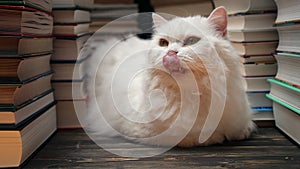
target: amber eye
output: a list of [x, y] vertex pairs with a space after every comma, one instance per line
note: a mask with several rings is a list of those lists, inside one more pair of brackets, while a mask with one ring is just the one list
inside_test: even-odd
[[160, 39], [159, 42], [159, 46], [166, 47], [170, 44], [169, 43], [168, 41], [164, 39]]
[[192, 36], [193, 37], [189, 37], [184, 40], [184, 45], [192, 45], [198, 42], [201, 38]]

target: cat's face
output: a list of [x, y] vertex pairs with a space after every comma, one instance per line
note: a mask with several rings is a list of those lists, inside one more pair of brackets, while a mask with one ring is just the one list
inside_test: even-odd
[[165, 69], [171, 73], [179, 73], [183, 74], [188, 71], [191, 65], [195, 65], [198, 60], [199, 62], [199, 56], [203, 56], [206, 57], [211, 47], [211, 38], [223, 38], [226, 33], [226, 14], [225, 9], [221, 8], [217, 9], [207, 18], [199, 16], [184, 18], [176, 18], [170, 21], [167, 21], [157, 15], [153, 15], [153, 20], [156, 27], [156, 32], [152, 40], [152, 50], [150, 56], [151, 63], [155, 65]]

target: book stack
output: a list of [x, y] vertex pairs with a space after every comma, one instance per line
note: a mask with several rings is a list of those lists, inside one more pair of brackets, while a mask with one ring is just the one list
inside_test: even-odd
[[0, 168], [7, 167], [18, 167], [24, 163], [56, 130], [56, 111], [53, 90], [51, 86], [51, 79], [53, 72], [50, 67], [50, 60], [53, 50], [52, 42], [53, 18], [51, 13], [52, 9], [52, 2], [49, 0], [16, 0], [12, 1], [0, 1], [0, 97]]
[[55, 73], [53, 74], [52, 83], [54, 90], [54, 96], [57, 103], [57, 125], [59, 129], [82, 128], [78, 116], [86, 112], [86, 101], [87, 97], [83, 89], [83, 85], [86, 77], [82, 71], [82, 64], [88, 59], [88, 55], [80, 55], [81, 50], [90, 36], [89, 28], [90, 22], [90, 11], [93, 5], [93, 0], [53, 0], [54, 30], [55, 41], [54, 42], [54, 53], [51, 59], [51, 66]]
[[277, 64], [275, 59], [272, 54], [275, 52], [278, 42], [278, 35], [275, 27], [273, 27], [276, 17], [276, 5], [273, 0], [242, 0], [244, 1], [236, 0], [214, 0], [216, 6], [224, 6], [228, 11], [228, 38], [232, 43], [233, 46], [241, 57], [244, 69], [243, 77], [244, 75], [247, 85], [247, 94], [250, 105], [254, 113], [253, 115], [253, 119], [257, 124], [259, 126], [274, 126], [274, 118], [272, 108], [272, 102], [264, 95], [270, 91], [270, 85], [267, 81], [268, 78], [275, 76], [277, 69]]
[[271, 85], [271, 90], [267, 97], [274, 102], [273, 103], [275, 122], [276, 126], [285, 133], [297, 143], [300, 144], [300, 134], [299, 130], [300, 126], [300, 74], [299, 76], [300, 68], [300, 23], [299, 25], [300, 17], [300, 0], [275, 0], [278, 8], [278, 14], [276, 20], [276, 25], [279, 35], [279, 43], [275, 57], [278, 63], [278, 70], [275, 78], [268, 79]]

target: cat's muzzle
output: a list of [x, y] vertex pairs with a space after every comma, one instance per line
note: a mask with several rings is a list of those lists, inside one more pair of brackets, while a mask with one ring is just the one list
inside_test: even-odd
[[171, 50], [169, 51], [168, 51], [166, 55], [163, 58], [163, 66], [168, 70], [169, 70], [170, 73], [184, 73], [184, 69], [182, 67], [180, 63], [180, 60], [177, 54], [179, 52]]

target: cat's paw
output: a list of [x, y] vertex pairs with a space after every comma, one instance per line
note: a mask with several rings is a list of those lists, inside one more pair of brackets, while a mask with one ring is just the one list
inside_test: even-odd
[[241, 134], [238, 134], [236, 138], [230, 139], [231, 140], [241, 140], [249, 138], [254, 131], [256, 131], [256, 124], [252, 121], [250, 121], [246, 127], [244, 127], [246, 128], [239, 133]]

